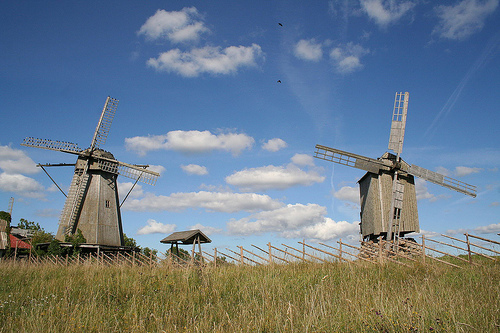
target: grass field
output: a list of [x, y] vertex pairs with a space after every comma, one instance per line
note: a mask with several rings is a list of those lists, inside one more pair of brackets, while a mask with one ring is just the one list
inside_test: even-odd
[[77, 265], [64, 267], [50, 265], [38, 266], [0, 262], [0, 332], [500, 332], [500, 264], [490, 262], [478, 267], [467, 267], [460, 269], [444, 266], [417, 265], [412, 268], [392, 264], [361, 267], [344, 264], [295, 264], [252, 267], [234, 266], [211, 268], [170, 269], [166, 267]]

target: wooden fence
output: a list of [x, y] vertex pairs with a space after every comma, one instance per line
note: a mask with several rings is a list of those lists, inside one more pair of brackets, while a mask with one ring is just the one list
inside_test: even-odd
[[396, 244], [380, 240], [376, 243], [370, 242], [363, 242], [356, 246], [339, 240], [334, 244], [326, 244], [321, 242], [313, 244], [308, 244], [304, 241], [300, 241], [295, 245], [282, 244], [278, 246], [269, 243], [263, 248], [252, 244], [250, 249], [239, 246], [235, 249], [221, 249], [215, 248], [210, 252], [202, 251], [198, 253], [192, 251], [190, 256], [179, 257], [169, 251], [155, 255], [151, 253], [147, 256], [141, 253], [109, 253], [103, 252], [83, 255], [63, 256], [32, 256], [22, 259], [2, 259], [3, 262], [14, 261], [37, 265], [116, 265], [139, 266], [165, 266], [173, 268], [200, 267], [231, 265], [257, 266], [275, 264], [306, 263], [329, 263], [334, 262], [358, 265], [393, 263], [400, 265], [409, 266], [416, 263], [425, 264], [436, 263], [460, 269], [466, 265], [479, 265], [486, 261], [499, 261], [500, 257], [500, 242], [465, 233], [465, 240], [442, 234], [441, 238], [448, 241], [438, 240], [423, 236], [417, 241], [401, 240]]

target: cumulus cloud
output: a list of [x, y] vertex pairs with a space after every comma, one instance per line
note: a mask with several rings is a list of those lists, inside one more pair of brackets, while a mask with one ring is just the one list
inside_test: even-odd
[[340, 45], [332, 50], [330, 53], [330, 57], [334, 64], [336, 70], [341, 74], [348, 74], [360, 69], [364, 67], [361, 62], [361, 57], [370, 52], [369, 50], [364, 48], [361, 45], [350, 42], [345, 45]]
[[307, 154], [302, 154], [296, 153], [291, 159], [292, 163], [293, 163], [300, 166], [314, 166], [314, 160], [312, 156]]
[[198, 41], [202, 33], [210, 32], [201, 19], [200, 15], [195, 7], [186, 7], [179, 11], [167, 11], [160, 9], [152, 16], [148, 18], [138, 32], [139, 35], [145, 35], [148, 39], [155, 40], [163, 38], [175, 43], [191, 41]]
[[334, 197], [341, 200], [346, 201], [353, 203], [357, 205], [360, 205], [360, 201], [359, 188], [357, 187], [344, 186], [339, 190], [335, 192], [334, 193]]
[[34, 179], [26, 176], [23, 174], [34, 174], [40, 171], [36, 166], [36, 163], [21, 150], [11, 148], [10, 146], [0, 146], [0, 191], [12, 192], [18, 195], [33, 198], [43, 198], [45, 189], [41, 184]]
[[498, 233], [500, 233], [500, 223], [496, 223], [498, 224], [490, 224], [486, 226], [482, 226], [474, 228], [474, 232], [478, 233], [479, 234]]
[[312, 61], [318, 61], [322, 58], [323, 54], [322, 49], [322, 44], [318, 43], [313, 39], [307, 40], [303, 39], [296, 43], [294, 50], [295, 57], [305, 60]]
[[207, 175], [208, 173], [208, 171], [206, 167], [194, 164], [191, 164], [187, 165], [181, 165], [182, 170], [187, 173], [191, 175]]
[[287, 143], [283, 140], [278, 138], [274, 138], [269, 140], [262, 145], [262, 149], [272, 152], [275, 152], [287, 147]]
[[205, 226], [199, 223], [189, 227], [190, 230], [197, 230], [195, 229], [201, 230], [204, 234], [208, 235], [215, 234], [219, 234], [223, 232], [223, 230], [222, 229], [208, 226]]
[[420, 178], [416, 178], [415, 180], [415, 184], [416, 196], [417, 200], [423, 200], [427, 199], [431, 201], [432, 202], [437, 200], [438, 199], [435, 195], [430, 193], [428, 190], [426, 181]]
[[165, 224], [155, 221], [157, 220], [152, 219], [148, 219], [145, 226], [141, 227], [137, 232], [138, 235], [144, 235], [158, 233], [164, 234], [168, 234], [172, 233], [176, 229], [176, 225], [172, 224]]
[[173, 193], [168, 196], [157, 196], [150, 194], [141, 199], [128, 200], [124, 205], [122, 209], [133, 211], [180, 211], [191, 208], [202, 208], [210, 212], [217, 212], [232, 213], [244, 211], [249, 212], [253, 212], [263, 210], [271, 210], [282, 206], [282, 203], [266, 195], [261, 195], [253, 193], [210, 192], [208, 191], [198, 191], [200, 192], [178, 193]]
[[346, 221], [341, 221], [337, 222], [329, 218], [324, 218], [323, 221], [310, 226], [307, 226], [301, 229], [282, 232], [282, 235], [287, 238], [301, 238], [312, 239], [322, 241], [332, 240], [332, 239], [358, 235], [360, 231], [359, 222], [350, 223]]
[[130, 198], [135, 198], [142, 197], [144, 194], [143, 188], [140, 184], [136, 184], [135, 187], [133, 182], [118, 182], [118, 189], [119, 197], [123, 200], [128, 193], [133, 188], [132, 192], [130, 192], [129, 197]]
[[228, 233], [236, 235], [252, 235], [270, 232], [278, 233], [281, 237], [292, 238], [298, 237], [303, 238], [325, 240], [332, 239], [344, 235], [355, 234], [359, 232], [359, 226], [357, 223], [337, 222], [325, 217], [326, 211], [325, 207], [314, 204], [309, 204], [305, 205], [301, 204], [289, 205], [270, 211], [260, 212], [238, 220], [233, 219], [227, 223]]
[[173, 49], [160, 54], [157, 58], [150, 58], [147, 62], [147, 65], [159, 71], [172, 72], [185, 77], [196, 77], [203, 73], [214, 74], [229, 74], [237, 72], [239, 68], [257, 66], [257, 60], [263, 58], [263, 53], [260, 46], [255, 43], [250, 46], [230, 46], [223, 49], [219, 47], [207, 46], [201, 48], [197, 48], [184, 52], [179, 49]]
[[481, 168], [471, 167], [459, 166], [455, 168], [455, 175], [458, 177], [460, 177], [475, 173], [478, 173], [483, 170]]
[[414, 7], [415, 3], [411, 1], [385, 0], [361, 0], [361, 6], [363, 11], [381, 28], [385, 28], [389, 25], [394, 23], [398, 21]]
[[36, 167], [36, 163], [21, 150], [11, 148], [10, 146], [0, 146], [0, 167], [5, 173], [12, 174], [33, 174], [37, 173], [41, 170]]
[[185, 153], [203, 153], [218, 150], [230, 151], [234, 155], [239, 155], [245, 149], [250, 149], [253, 145], [255, 141], [253, 138], [245, 134], [229, 133], [222, 133], [217, 135], [213, 134], [209, 131], [184, 131], [178, 130], [176, 131], [171, 131], [164, 135], [146, 136], [148, 137], [139, 136], [125, 139], [125, 145], [127, 150], [131, 150], [141, 155], [145, 155], [148, 151], [161, 149], [178, 151]]
[[493, 233], [495, 234], [500, 233], [500, 223], [496, 223], [498, 224], [488, 224], [490, 225], [476, 227], [472, 229], [465, 228], [459, 229], [451, 229], [446, 231], [446, 234], [452, 235], [455, 234], [474, 233], [477, 234], [488, 234]]
[[440, 20], [439, 24], [434, 28], [433, 33], [438, 35], [443, 38], [454, 40], [463, 40], [482, 29], [485, 23], [486, 18], [495, 11], [499, 4], [499, 0], [488, 0], [484, 1], [476, 0], [464, 0], [449, 6], [443, 5], [437, 6], [435, 9], [436, 14]]
[[0, 174], [0, 190], [7, 192], [13, 192], [18, 194], [22, 196], [33, 198], [40, 198], [44, 197], [44, 187], [34, 179], [25, 176], [20, 174], [9, 174], [4, 172]]
[[236, 186], [242, 191], [246, 192], [253, 191], [257, 191], [275, 189], [283, 190], [295, 186], [308, 186], [314, 183], [319, 183], [324, 181], [325, 177], [320, 175], [316, 170], [305, 171], [292, 164], [285, 166], [275, 166], [271, 165], [262, 167], [246, 169], [236, 172], [231, 175], [226, 177], [225, 180], [228, 184]]

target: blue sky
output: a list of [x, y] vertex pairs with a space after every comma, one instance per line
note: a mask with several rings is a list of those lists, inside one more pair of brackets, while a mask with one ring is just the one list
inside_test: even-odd
[[[82, 149], [89, 146], [107, 95], [121, 100], [104, 148], [124, 163], [149, 164], [162, 175], [155, 186], [138, 185], [124, 205], [122, 212], [124, 231], [141, 245], [166, 250], [158, 241], [171, 232], [199, 228], [206, 232], [218, 248], [279, 243], [293, 244], [300, 240], [334, 242], [340, 239], [358, 241], [359, 197], [357, 182], [364, 172], [312, 158], [316, 143], [375, 158], [386, 152], [395, 91], [411, 92], [402, 158], [408, 162], [478, 186], [476, 199], [418, 179], [416, 183], [421, 230], [428, 235], [443, 233], [457, 235], [466, 231], [492, 238], [500, 231], [500, 141], [498, 133], [500, 122], [500, 12], [498, 0], [421, 1], [362, 0], [358, 1], [104, 1], [4, 1], [0, 3], [0, 105], [2, 124], [0, 135], [0, 209], [7, 210], [10, 196], [15, 198], [13, 221], [23, 218], [40, 223], [47, 231], [56, 232], [64, 197], [35, 163], [74, 163], [75, 155], [19, 146], [24, 138], [30, 136], [78, 143]], [[74, 170], [60, 167], [48, 170], [61, 187], [67, 190]], [[132, 184], [130, 178], [118, 177], [122, 198]]]

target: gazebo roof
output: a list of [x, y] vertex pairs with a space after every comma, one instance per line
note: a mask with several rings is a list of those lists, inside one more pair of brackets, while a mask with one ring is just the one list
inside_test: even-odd
[[193, 230], [179, 232], [175, 232], [160, 241], [162, 243], [175, 244], [179, 243], [188, 244], [192, 244], [199, 238], [200, 243], [211, 243], [211, 240], [202, 232], [198, 229]]

